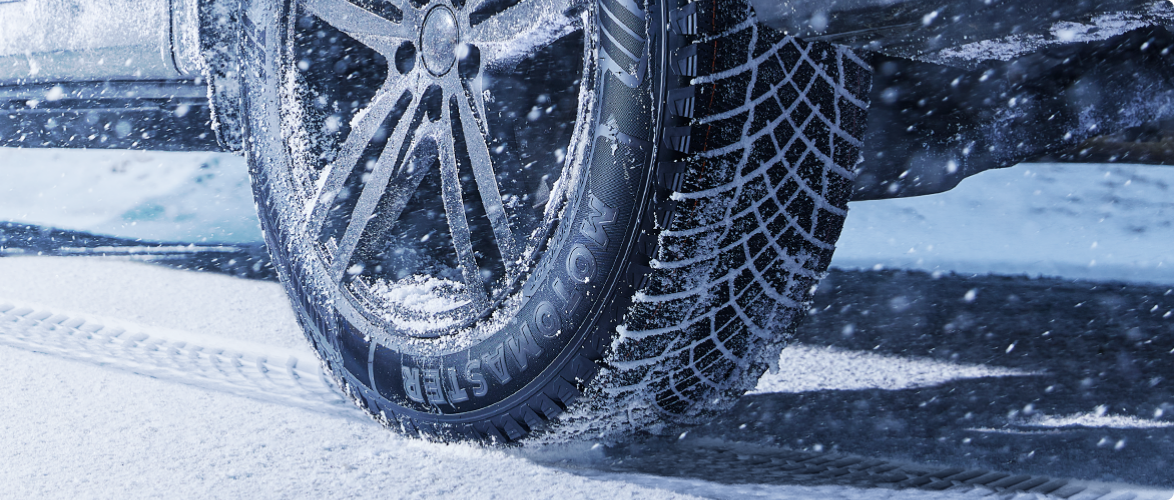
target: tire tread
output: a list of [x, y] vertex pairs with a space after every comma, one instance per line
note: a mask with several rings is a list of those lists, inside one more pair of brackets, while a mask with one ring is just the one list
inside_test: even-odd
[[[848, 50], [822, 43], [806, 43], [756, 24], [748, 3], [729, 0], [704, 0], [684, 6], [669, 19], [682, 19], [688, 10], [710, 16], [708, 26], [717, 36], [700, 29], [691, 41], [699, 46], [689, 52], [698, 54], [698, 75], [689, 81], [695, 100], [689, 128], [689, 145], [673, 174], [673, 218], [659, 233], [649, 284], [637, 294], [607, 360], [613, 368], [601, 377], [600, 401], [592, 411], [580, 411], [581, 424], [607, 433], [609, 418], [654, 430], [668, 424], [695, 423], [730, 406], [739, 395], [754, 387], [760, 375], [778, 359], [779, 352], [801, 321], [816, 285], [826, 270], [847, 209], [848, 192], [861, 144], [863, 127], [843, 122], [863, 119], [868, 108], [859, 86], [868, 85], [869, 66]], [[644, 414], [644, 421], [631, 421], [631, 414]]]

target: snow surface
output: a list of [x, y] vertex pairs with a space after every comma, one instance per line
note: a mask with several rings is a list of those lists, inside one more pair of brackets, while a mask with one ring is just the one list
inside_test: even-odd
[[1086, 413], [1061, 416], [1041, 415], [1028, 422], [1025, 426], [1034, 427], [1059, 428], [1072, 427], [1087, 427], [1122, 429], [1150, 429], [1174, 427], [1174, 423], [1166, 421], [1159, 421], [1128, 416], [1116, 415], [1106, 415], [1103, 408], [1098, 412]]
[[246, 164], [243, 158], [227, 154], [105, 150], [27, 149], [0, 148], [0, 168], [4, 172], [0, 186], [0, 220], [36, 224], [124, 237], [168, 241], [235, 243], [260, 242], [261, 236], [252, 200]]
[[851, 203], [848, 217], [831, 266], [860, 269], [893, 268], [973, 274], [1005, 274], [1174, 284], [1174, 172], [1172, 167], [1108, 164], [1023, 164], [1012, 168], [988, 171], [969, 178], [949, 192], [921, 197]]
[[417, 275], [403, 283], [397, 283], [392, 287], [382, 284], [373, 290], [377, 293], [382, 293], [391, 302], [416, 311], [428, 313], [439, 313], [446, 312], [466, 304], [467, 300], [463, 301], [453, 300], [451, 290], [459, 292], [464, 284], [444, 279], [421, 275]]
[[[974, 492], [947, 494], [821, 486], [725, 485], [699, 480], [601, 472], [589, 467], [601, 456], [587, 447], [500, 451], [470, 445], [430, 443], [399, 437], [352, 410], [350, 415], [328, 414], [154, 378], [106, 366], [0, 345], [0, 394], [6, 394], [0, 403], [0, 461], [0, 483], [12, 497], [140, 498], [157, 496], [203, 498], [407, 498], [675, 498], [680, 497], [830, 499], [887, 499], [970, 498]], [[306, 346], [279, 285], [98, 258], [12, 257], [0, 259], [0, 303], [17, 299], [78, 313], [125, 318], [143, 326], [169, 329], [173, 339], [184, 330], [203, 343], [218, 337], [304, 350]], [[828, 377], [821, 389], [860, 388], [856, 378], [885, 380], [880, 372], [910, 369], [914, 372], [941, 369], [944, 364], [831, 350], [806, 362], [819, 364], [856, 362], [862, 366], [849, 376]], [[820, 369], [798, 360], [787, 365], [803, 372]], [[886, 389], [902, 385], [884, 382]]]
[[[587, 448], [498, 451], [467, 445], [445, 445], [404, 439], [375, 425], [358, 413], [330, 414], [135, 373], [120, 368], [0, 344], [0, 394], [7, 395], [0, 404], [0, 483], [12, 497], [444, 497], [669, 497], [693, 495], [730, 498], [962, 498], [974, 495], [825, 487], [726, 485], [699, 480], [601, 472], [590, 467], [601, 456]], [[1174, 168], [1120, 165], [1038, 165], [982, 173], [947, 193], [919, 198], [853, 203], [833, 266], [852, 268], [896, 267], [944, 272], [1021, 274], [1174, 283], [1169, 242], [1174, 241]], [[0, 219], [157, 240], [248, 242], [260, 240], [242, 160], [228, 155], [0, 149], [5, 182], [0, 185]], [[14, 257], [0, 259], [0, 302], [29, 302], [77, 314], [121, 318], [200, 345], [246, 344], [309, 354], [280, 285], [105, 259]], [[896, 390], [940, 384], [962, 378], [1032, 375], [1000, 368], [796, 345], [783, 352], [778, 373], [764, 375], [756, 391]], [[1096, 413], [1038, 417], [1024, 423], [1044, 431], [1065, 426], [1135, 428], [1152, 422]]]
[[117, 318], [153, 327], [199, 335], [214, 336], [302, 351], [312, 358], [312, 352], [302, 337], [283, 288], [275, 283], [237, 279], [217, 274], [188, 272], [148, 265], [89, 257], [51, 258], [20, 258], [0, 258], [0, 297], [9, 302], [29, 302], [88, 316]]
[[865, 351], [849, 351], [831, 347], [816, 347], [792, 344], [781, 352], [778, 371], [765, 373], [760, 379], [757, 388], [749, 393], [794, 393], [833, 390], [862, 390], [867, 389], [898, 390], [932, 386], [956, 380], [991, 377], [1028, 376], [1032, 373], [1000, 367], [951, 363], [934, 360], [888, 356]]

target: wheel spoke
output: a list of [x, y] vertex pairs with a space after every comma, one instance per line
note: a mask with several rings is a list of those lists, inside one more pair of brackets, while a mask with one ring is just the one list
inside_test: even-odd
[[[458, 262], [461, 269], [471, 299], [478, 310], [488, 305], [488, 299], [476, 260], [472, 242], [471, 233], [465, 213], [464, 202], [461, 191], [458, 164], [451, 139], [438, 141], [439, 152], [442, 198]], [[443, 106], [441, 125], [446, 128], [440, 132], [451, 136], [451, 105], [446, 101]]]
[[461, 126], [478, 190], [494, 233], [498, 248], [507, 269], [513, 266], [519, 257], [514, 236], [510, 228], [486, 140], [487, 133], [483, 132], [478, 120], [471, 107], [463, 86], [453, 78], [449, 83], [451, 95], [455, 95], [460, 115]]
[[[425, 311], [382, 292], [427, 278], [428, 286], [444, 283], [436, 292], [455, 299], [451, 321], [474, 322], [525, 274], [520, 263], [527, 236], [551, 224], [542, 213], [550, 178], [559, 175], [567, 120], [575, 120], [568, 95], [582, 82], [579, 57], [584, 51], [580, 38], [590, 16], [589, 0], [481, 0], [407, 3], [402, 0], [295, 0], [302, 10], [292, 28], [305, 44], [295, 46], [301, 75], [332, 79], [345, 72], [345, 85], [308, 83], [303, 106], [311, 125], [323, 118], [323, 144], [315, 144], [301, 157], [317, 171], [312, 199], [305, 203], [302, 231], [313, 240], [315, 260], [326, 266], [323, 278], [356, 294], [349, 301], [359, 309], [373, 308], [393, 331], [398, 317], [413, 318]], [[512, 114], [498, 118], [496, 110], [521, 106], [531, 111], [524, 122]], [[532, 100], [546, 112], [538, 119], [526, 95], [548, 87], [555, 92], [534, 93]], [[501, 85], [512, 85], [520, 91], [489, 94]], [[353, 69], [378, 61], [381, 67]], [[536, 203], [518, 204], [532, 195]], [[428, 312], [440, 313], [429, 303]]]
[[508, 66], [582, 27], [580, 19], [575, 13], [587, 4], [582, 0], [525, 0], [470, 28], [468, 39], [482, 50], [482, 63], [494, 67]]
[[[365, 183], [333, 261], [332, 276], [336, 282], [341, 281], [368, 222], [375, 215], [393, 221], [397, 219], [426, 172], [424, 168], [413, 169], [409, 168], [410, 150], [407, 155], [401, 155], [406, 140], [414, 139], [408, 135], [419, 121], [421, 95], [417, 93], [396, 125], [372, 172], [371, 179]], [[382, 206], [379, 214], [374, 214], [385, 192], [390, 189], [394, 197], [390, 205]], [[401, 156], [405, 162], [400, 163]]]
[[486, 109], [484, 95], [484, 76], [480, 73], [475, 77], [463, 82], [467, 89], [469, 94], [473, 100], [475, 108], [474, 109], [478, 117], [484, 119], [488, 116]]
[[372, 12], [346, 0], [301, 0], [304, 7], [310, 12], [336, 28], [378, 51], [386, 57], [392, 55], [402, 40], [415, 40], [417, 31], [415, 8], [401, 9], [403, 19], [398, 23]]
[[481, 62], [481, 51], [476, 45], [468, 45], [470, 52], [468, 58], [475, 59], [476, 71], [471, 74], [467, 74], [459, 72], [460, 80], [472, 98], [474, 103], [474, 109], [479, 117], [484, 117], [488, 116], [486, 111], [484, 91], [485, 91], [485, 69]]
[[351, 130], [341, 147], [336, 158], [324, 172], [325, 180], [316, 196], [309, 220], [308, 228], [312, 234], [317, 234], [337, 194], [363, 154], [366, 148], [404, 93], [411, 90], [414, 95], [419, 95], [417, 87], [418, 76], [409, 75], [404, 77], [389, 79], [377, 93], [370, 106], [359, 113], [353, 121]]

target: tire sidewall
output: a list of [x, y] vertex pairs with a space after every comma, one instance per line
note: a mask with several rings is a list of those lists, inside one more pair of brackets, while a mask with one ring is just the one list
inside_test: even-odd
[[[246, 2], [243, 17], [241, 78], [247, 153], [258, 207], [267, 244], [305, 332], [331, 372], [359, 404], [391, 425], [448, 435], [450, 426], [487, 421], [546, 397], [564, 410], [574, 399], [564, 395], [568, 380], [580, 389], [599, 367], [582, 365], [584, 360], [599, 361], [613, 337], [638, 283], [634, 283], [630, 254], [649, 191], [660, 114], [657, 81], [644, 75], [658, 75], [653, 44], [646, 44], [644, 71], [638, 80], [609, 63], [604, 51], [598, 67], [591, 70], [596, 97], [579, 175], [570, 175], [565, 202], [548, 245], [531, 272], [500, 313], [489, 318], [495, 331], [472, 344], [450, 349], [451, 341], [418, 339], [388, 346], [333, 305], [345, 300], [338, 287], [325, 280], [324, 264], [309, 238], [299, 236], [298, 229], [304, 220], [290, 153], [282, 139], [289, 133], [283, 108], [286, 55], [292, 33], [289, 3]], [[587, 39], [592, 52], [599, 37], [589, 32]]]

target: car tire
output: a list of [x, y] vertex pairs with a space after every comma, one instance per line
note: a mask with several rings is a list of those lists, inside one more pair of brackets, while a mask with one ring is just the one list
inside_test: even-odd
[[529, 439], [609, 438], [697, 421], [732, 404], [773, 362], [804, 314], [841, 229], [863, 135], [871, 73], [867, 64], [848, 49], [794, 39], [757, 24], [747, 1], [735, 0], [637, 4], [629, 0], [510, 0], [460, 1], [304, 0], [297, 2], [244, 2], [240, 76], [247, 153], [266, 242], [306, 335], [344, 391], [381, 423], [409, 434], [443, 439], [506, 443]]

